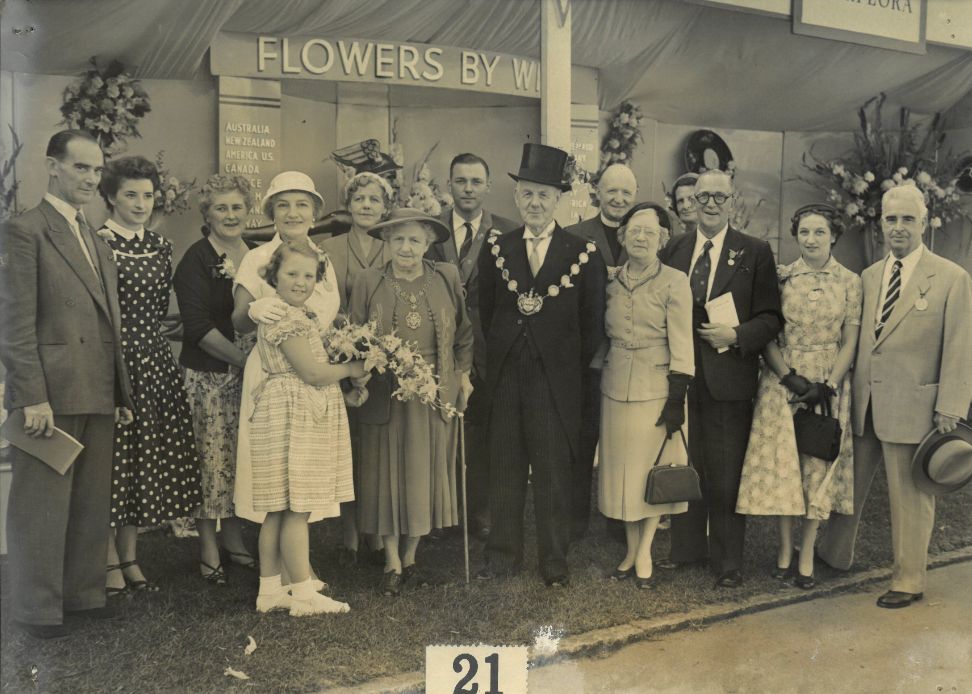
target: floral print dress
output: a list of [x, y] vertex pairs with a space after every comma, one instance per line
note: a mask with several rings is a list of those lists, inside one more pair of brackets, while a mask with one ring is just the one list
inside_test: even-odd
[[[757, 393], [752, 428], [743, 468], [736, 511], [747, 515], [791, 515], [824, 521], [832, 513], [853, 514], [853, 444], [850, 420], [851, 412], [850, 373], [839, 384], [837, 397], [832, 403], [832, 413], [839, 421], [843, 432], [839, 457], [832, 463], [798, 453], [792, 417], [798, 406], [787, 404], [792, 396], [769, 366], [764, 366]], [[814, 270], [801, 259], [778, 268], [785, 325], [778, 343], [786, 364], [811, 381], [820, 382], [828, 379], [841, 343], [842, 328], [845, 324], [860, 325], [862, 305], [862, 285], [860, 277], [844, 267], [832, 257], [822, 269]]]

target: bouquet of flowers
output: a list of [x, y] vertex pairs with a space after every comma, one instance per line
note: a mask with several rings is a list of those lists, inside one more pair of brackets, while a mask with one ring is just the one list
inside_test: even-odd
[[634, 150], [639, 141], [644, 141], [640, 129], [640, 124], [644, 117], [640, 107], [628, 101], [623, 101], [611, 118], [608, 131], [603, 140], [601, 147], [600, 170], [602, 171], [608, 166], [614, 163], [630, 164]]
[[155, 211], [166, 216], [178, 211], [185, 211], [190, 209], [190, 197], [195, 187], [196, 180], [186, 183], [170, 173], [164, 163], [164, 150], [158, 152], [155, 162], [160, 177], [161, 185], [155, 192]]
[[333, 363], [344, 363], [354, 360], [364, 360], [365, 371], [376, 371], [379, 375], [389, 371], [394, 377], [397, 384], [391, 395], [401, 401], [408, 401], [416, 397], [423, 403], [441, 410], [451, 417], [457, 414], [455, 406], [450, 403], [443, 403], [439, 398], [440, 388], [433, 369], [413, 346], [393, 332], [379, 336], [377, 324], [373, 321], [363, 325], [358, 325], [348, 322], [336, 323], [326, 330], [322, 337], [329, 357]]
[[432, 178], [429, 160], [432, 154], [438, 145], [438, 141], [430, 149], [425, 156], [415, 167], [415, 179], [412, 184], [406, 206], [417, 209], [433, 217], [438, 217], [442, 212], [443, 206], [451, 206], [454, 202], [452, 196], [447, 192], [443, 191], [437, 182]]
[[97, 138], [106, 154], [115, 154], [123, 150], [126, 138], [140, 136], [136, 126], [139, 120], [151, 110], [149, 99], [140, 82], [129, 75], [119, 61], [113, 59], [104, 70], [98, 66], [95, 58], [91, 58], [92, 68], [65, 89], [60, 109], [63, 121], [68, 127], [87, 131]]
[[885, 130], [882, 121], [882, 110], [886, 97], [882, 94], [867, 101], [859, 110], [860, 131], [854, 134], [854, 148], [835, 160], [819, 160], [811, 150], [803, 155], [803, 165], [816, 176], [800, 179], [826, 193], [829, 202], [840, 208], [858, 227], [871, 229], [876, 243], [880, 244], [881, 199], [885, 191], [897, 185], [916, 185], [924, 194], [927, 202], [929, 227], [936, 229], [956, 218], [972, 219], [961, 205], [954, 174], [960, 155], [942, 152], [942, 146], [946, 136], [938, 113], [925, 124], [911, 124], [909, 110], [901, 107], [897, 130]]

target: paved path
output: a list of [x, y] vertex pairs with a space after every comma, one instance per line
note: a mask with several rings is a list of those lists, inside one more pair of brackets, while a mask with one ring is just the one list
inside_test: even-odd
[[680, 631], [624, 647], [603, 658], [583, 658], [543, 666], [529, 673], [529, 693], [590, 694], [601, 692], [651, 694], [728, 694], [785, 693], [811, 694], [972, 693], [972, 562], [964, 562], [929, 571], [929, 587], [924, 601], [900, 610], [879, 609], [873, 603], [887, 587], [885, 582], [867, 587], [866, 591], [821, 598], [737, 618], [697, 630]]

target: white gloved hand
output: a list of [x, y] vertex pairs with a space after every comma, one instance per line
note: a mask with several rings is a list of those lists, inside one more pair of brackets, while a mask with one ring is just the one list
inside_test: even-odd
[[276, 322], [283, 318], [287, 310], [287, 305], [283, 300], [278, 297], [264, 297], [266, 298], [257, 299], [250, 303], [248, 310], [248, 315], [250, 319], [257, 323], [267, 324]]

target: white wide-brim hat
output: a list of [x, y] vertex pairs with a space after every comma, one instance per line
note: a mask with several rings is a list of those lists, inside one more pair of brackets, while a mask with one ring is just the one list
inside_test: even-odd
[[918, 447], [912, 461], [912, 478], [918, 488], [930, 494], [941, 494], [956, 491], [972, 481], [972, 426], [963, 421], [959, 421], [957, 428], [952, 432], [943, 435], [934, 429], [927, 434]]
[[302, 172], [296, 171], [286, 171], [278, 174], [271, 180], [269, 187], [262, 200], [261, 207], [265, 207], [268, 201], [276, 194], [291, 191], [305, 192], [316, 198], [320, 204], [322, 209], [325, 207], [325, 201], [321, 194], [317, 191], [314, 183], [310, 176]]

